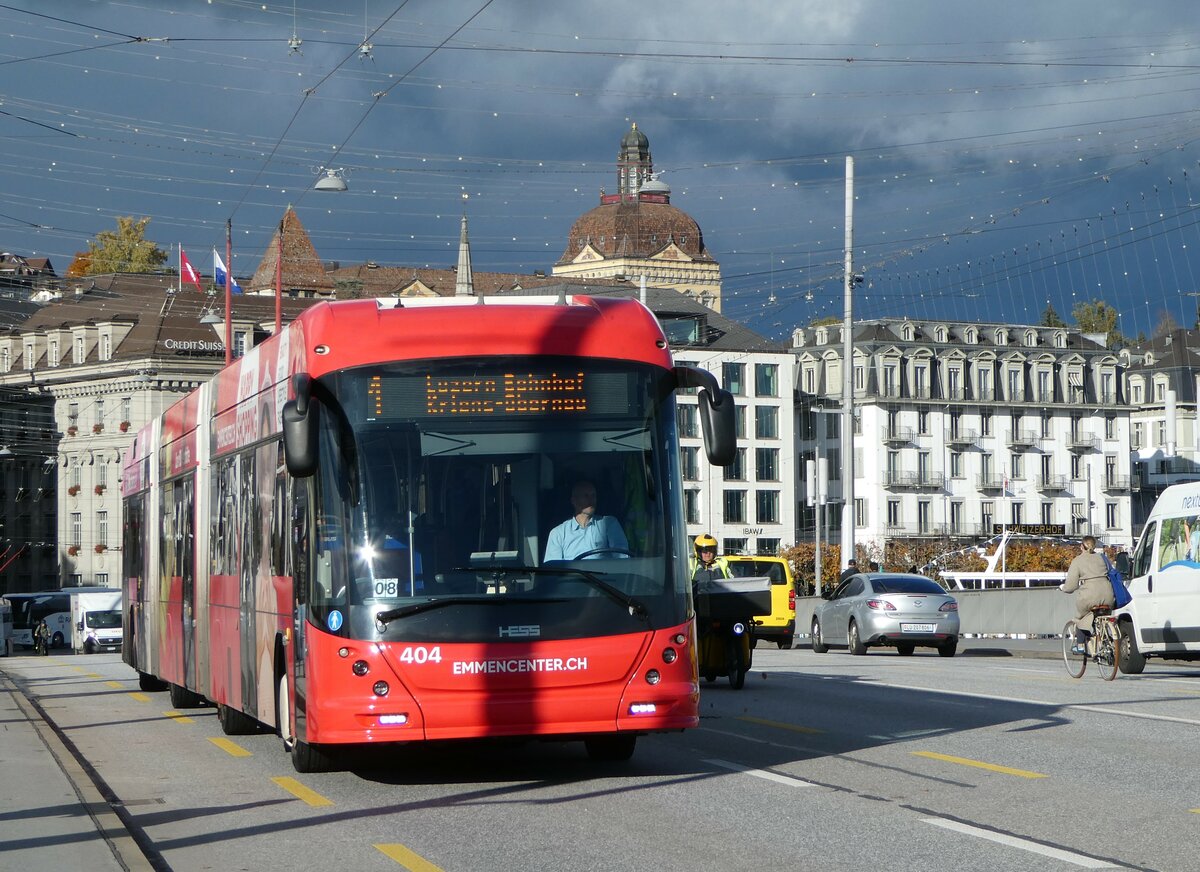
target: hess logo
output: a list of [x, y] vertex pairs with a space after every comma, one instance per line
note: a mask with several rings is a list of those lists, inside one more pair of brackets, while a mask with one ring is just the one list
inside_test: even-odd
[[498, 627], [498, 634], [500, 638], [531, 638], [540, 636], [540, 625], [513, 625], [506, 627]]

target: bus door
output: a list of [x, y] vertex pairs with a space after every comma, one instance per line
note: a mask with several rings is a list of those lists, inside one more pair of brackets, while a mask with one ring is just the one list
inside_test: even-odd
[[197, 689], [195, 630], [196, 623], [195, 612], [196, 585], [195, 580], [195, 523], [194, 482], [192, 478], [184, 478], [175, 489], [175, 531], [177, 543], [177, 567], [180, 577], [181, 610], [180, 615], [180, 630], [183, 685], [190, 689]]

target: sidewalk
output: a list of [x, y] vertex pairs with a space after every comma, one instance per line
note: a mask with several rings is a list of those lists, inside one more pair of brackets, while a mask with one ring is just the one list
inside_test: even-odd
[[38, 710], [21, 692], [7, 672], [4, 659], [0, 660], [0, 721], [3, 725], [0, 759], [0, 869], [86, 869], [90, 872], [142, 872], [153, 868], [136, 845], [115, 812], [54, 730], [47, 724]]

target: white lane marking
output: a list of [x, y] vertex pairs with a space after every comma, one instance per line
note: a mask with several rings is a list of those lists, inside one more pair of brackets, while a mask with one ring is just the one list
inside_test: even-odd
[[993, 842], [1066, 862], [1089, 869], [1099, 869], [1120, 868], [1112, 863], [1077, 853], [1051, 847], [1029, 840], [976, 827], [951, 820], [936, 818], [925, 818], [923, 822], [954, 831], [988, 840]]
[[812, 787], [811, 783], [799, 779], [760, 769], [755, 769], [731, 762], [718, 759], [707, 759], [703, 761], [715, 766], [750, 775], [794, 787]]

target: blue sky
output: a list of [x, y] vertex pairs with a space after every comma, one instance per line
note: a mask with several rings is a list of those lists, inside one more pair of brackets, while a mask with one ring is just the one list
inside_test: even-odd
[[[725, 312], [775, 339], [819, 316], [841, 315], [845, 156], [855, 156], [855, 262], [865, 279], [856, 296], [856, 316], [1036, 322], [1049, 302], [1065, 317], [1076, 302], [1101, 298], [1119, 308], [1123, 333], [1151, 333], [1165, 313], [1191, 327], [1200, 297], [1200, 227], [1200, 27], [1190, 2], [1007, 4], [874, 0], [650, 4], [625, 0], [594, 4], [522, 0], [301, 0], [263, 3], [240, 0], [11, 0], [0, 5], [0, 248], [52, 258], [59, 271], [118, 215], [150, 216], [149, 236], [167, 250], [181, 244], [203, 272], [232, 221], [236, 275], [254, 270], [284, 209], [293, 203], [324, 260], [446, 267], [454, 264], [465, 193], [476, 270], [548, 271], [561, 254], [572, 222], [614, 188], [617, 145], [632, 121], [645, 131], [674, 203], [697, 219], [725, 277]], [[348, 169], [349, 192], [323, 195], [310, 190], [321, 166]]]

